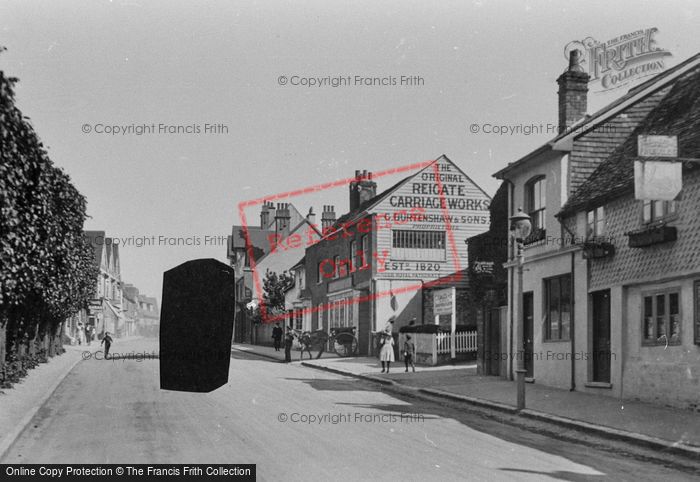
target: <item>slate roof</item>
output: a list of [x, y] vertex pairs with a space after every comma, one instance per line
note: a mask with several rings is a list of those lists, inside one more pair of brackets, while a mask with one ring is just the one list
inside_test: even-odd
[[[637, 138], [638, 134], [661, 135], [678, 135], [679, 158], [700, 158], [700, 67], [692, 70], [675, 80], [670, 90], [627, 139], [610, 155], [572, 195], [557, 216], [561, 217], [582, 210], [589, 210], [617, 197], [634, 191], [634, 161], [637, 157]], [[686, 168], [696, 168], [697, 164], [684, 163]]]

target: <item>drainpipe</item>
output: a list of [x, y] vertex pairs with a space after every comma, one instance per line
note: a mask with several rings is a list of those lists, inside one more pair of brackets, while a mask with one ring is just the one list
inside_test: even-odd
[[[571, 282], [570, 291], [571, 295], [570, 318], [571, 367], [570, 382], [570, 391], [576, 391], [575, 374], [575, 295], [575, 251], [571, 251], [571, 256], [570, 268], [571, 276]], [[574, 233], [570, 231], [562, 220], [557, 217], [558, 220], [566, 232], [571, 236], [572, 244], [575, 237]]]
[[[510, 346], [508, 360], [509, 360], [508, 373], [508, 380], [514, 380], [513, 369], [514, 337], [513, 338], [514, 323], [514, 291], [513, 287], [514, 281], [514, 267], [511, 266], [508, 271], [509, 273], [509, 280], [508, 284], [509, 290], [509, 334]], [[511, 181], [507, 180], [505, 181], [509, 183], [509, 210], [508, 217], [512, 216], [514, 211], [514, 185]], [[512, 239], [509, 235], [508, 240], [508, 261], [512, 261], [514, 257], [514, 244]], [[507, 232], [510, 232], [510, 226], [508, 226]]]
[[575, 289], [575, 252], [571, 251], [571, 286], [570, 290], [571, 296], [570, 321], [571, 354], [571, 372], [570, 391], [576, 391], [575, 374], [575, 301], [576, 294]]

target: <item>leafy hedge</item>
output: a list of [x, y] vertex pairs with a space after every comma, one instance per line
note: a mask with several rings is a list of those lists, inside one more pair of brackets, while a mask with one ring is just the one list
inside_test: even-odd
[[93, 249], [83, 234], [83, 227], [86, 216], [86, 199], [72, 184], [68, 175], [53, 164], [29, 121], [15, 105], [13, 87], [18, 79], [5, 77], [0, 70], [0, 267], [0, 379], [0, 384], [6, 385], [37, 362], [62, 351], [60, 335], [62, 324], [86, 305], [94, 295], [98, 270], [93, 259]]

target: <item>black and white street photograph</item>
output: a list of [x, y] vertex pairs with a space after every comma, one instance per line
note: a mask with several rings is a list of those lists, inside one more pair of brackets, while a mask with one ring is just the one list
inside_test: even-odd
[[0, 479], [8, 480], [469, 481], [700, 481], [700, 3], [694, 0], [445, 0], [251, 0], [0, 0]]

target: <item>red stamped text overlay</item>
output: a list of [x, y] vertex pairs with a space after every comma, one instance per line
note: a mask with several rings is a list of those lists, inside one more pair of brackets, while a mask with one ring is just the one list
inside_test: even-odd
[[[419, 280], [414, 284], [334, 302], [333, 306], [353, 304], [370, 301], [380, 298], [456, 282], [462, 278], [462, 271], [455, 241], [445, 190], [436, 161], [425, 161], [372, 173], [372, 179], [420, 170], [431, 165], [429, 179], [435, 182], [436, 188], [433, 193], [439, 198], [439, 207], [444, 222], [448, 251], [454, 262], [454, 272], [438, 279], [424, 282]], [[391, 213], [377, 213], [373, 216], [347, 220], [326, 228], [315, 226], [321, 234], [320, 240], [332, 240], [352, 237], [356, 232], [369, 233], [399, 227], [411, 220], [419, 219], [426, 214], [425, 208], [418, 206]], [[347, 187], [351, 183], [358, 180], [355, 176], [330, 182], [241, 202], [238, 208], [256, 293], [262, 293], [262, 276], [257, 268], [254, 256], [254, 246], [251, 241], [245, 209], [262, 205], [267, 202], [281, 201], [304, 195], [337, 188]], [[377, 273], [385, 273], [390, 251], [385, 249], [378, 253], [373, 252], [369, 259], [365, 259], [365, 251], [359, 246], [358, 251], [352, 254], [349, 259], [328, 258], [320, 261], [321, 276], [330, 280], [336, 277], [336, 269], [339, 277], [347, 276], [356, 271], [372, 269], [374, 263]], [[267, 238], [268, 255], [292, 249], [298, 250], [301, 259], [307, 248], [320, 241], [315, 229], [307, 228], [303, 232], [283, 237], [272, 231]], [[279, 322], [291, 318], [292, 314], [288, 312], [274, 314], [266, 305], [264, 299], [258, 299], [262, 322], [267, 323]], [[302, 313], [322, 312], [332, 306], [327, 304], [301, 309]]]

